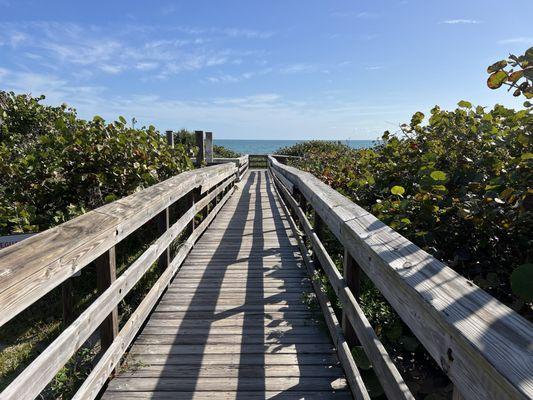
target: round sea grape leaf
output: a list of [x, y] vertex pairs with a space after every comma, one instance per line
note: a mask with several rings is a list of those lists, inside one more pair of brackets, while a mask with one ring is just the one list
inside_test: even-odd
[[432, 171], [430, 175], [433, 180], [440, 181], [445, 181], [447, 178], [446, 173], [442, 171], [438, 171]]
[[493, 73], [498, 71], [506, 67], [507, 65], [507, 61], [503, 60], [502, 60], [493, 64], [487, 68], [487, 72], [489, 73]]
[[508, 76], [506, 72], [504, 71], [497, 71], [490, 75], [487, 81], [487, 83], [488, 87], [492, 89], [496, 89], [502, 86], [503, 82], [504, 83]]
[[401, 186], [396, 185], [392, 187], [390, 191], [391, 191], [392, 194], [401, 196], [402, 195], [405, 193], [405, 189]]
[[469, 102], [464, 100], [462, 100], [458, 102], [458, 106], [464, 108], [471, 108], [472, 106], [473, 105]]
[[533, 263], [528, 263], [520, 266], [515, 269], [511, 275], [511, 286], [513, 293], [521, 297], [527, 301], [533, 301]]

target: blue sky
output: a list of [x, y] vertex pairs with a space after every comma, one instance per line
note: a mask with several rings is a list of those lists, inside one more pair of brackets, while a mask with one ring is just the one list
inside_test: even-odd
[[67, 103], [76, 107], [83, 118], [98, 114], [105, 118], [136, 117], [141, 124], [152, 124], [162, 130], [182, 128], [212, 130], [217, 138], [234, 139], [375, 139], [386, 129], [394, 131], [416, 111], [427, 113], [435, 104], [452, 109], [461, 98], [486, 107], [500, 103], [519, 108], [523, 103], [504, 91], [491, 91], [486, 86], [486, 66], [512, 52], [522, 52], [533, 44], [533, 0], [413, 0], [335, 1], [300, 0], [268, 1], [243, 0], [207, 1], [83, 1], [0, 0], [0, 88], [37, 95], [45, 93], [50, 104]]

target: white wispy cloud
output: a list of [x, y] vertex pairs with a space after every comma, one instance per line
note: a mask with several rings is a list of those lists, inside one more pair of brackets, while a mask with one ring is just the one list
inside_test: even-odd
[[524, 44], [528, 45], [533, 46], [533, 37], [527, 37], [521, 36], [523, 37], [517, 37], [509, 38], [501, 40], [498, 41], [498, 44]]
[[367, 66], [366, 65], [365, 70], [371, 70], [369, 71], [376, 70], [380, 70], [384, 69], [384, 66], [380, 65], [370, 65], [372, 66]]
[[376, 13], [367, 11], [337, 11], [332, 13], [331, 14], [332, 17], [341, 18], [348, 18], [369, 19], [375, 19], [380, 17], [380, 15]]
[[308, 138], [324, 137], [337, 138], [347, 137], [357, 132], [360, 137], [371, 132], [376, 136], [380, 131], [389, 128], [384, 124], [377, 126], [375, 120], [383, 121], [400, 118], [397, 114], [404, 113], [407, 117], [415, 107], [411, 104], [385, 103], [380, 99], [380, 105], [368, 104], [368, 101], [354, 102], [343, 101], [339, 92], [330, 98], [319, 92], [314, 98], [289, 99], [279, 93], [272, 92], [251, 94], [242, 96], [192, 99], [175, 97], [165, 98], [153, 93], [144, 93], [121, 95], [102, 86], [74, 84], [60, 74], [28, 73], [0, 68], [0, 85], [7, 90], [13, 90], [20, 93], [46, 94], [46, 103], [56, 105], [64, 102], [75, 107], [82, 118], [90, 118], [94, 115], [99, 115], [108, 120], [113, 120], [122, 115], [127, 118], [136, 117], [140, 124], [154, 124], [161, 130], [185, 127], [191, 129], [213, 129], [216, 135], [237, 138], [247, 138], [251, 133], [259, 137], [280, 138], [300, 138], [304, 135]]
[[289, 74], [304, 73], [313, 72], [317, 70], [317, 66], [312, 64], [304, 63], [294, 63], [296, 64], [291, 64], [280, 68], [280, 72], [284, 74]]
[[449, 20], [445, 20], [440, 22], [443, 24], [455, 25], [460, 24], [479, 24], [482, 22], [481, 21], [473, 19], [451, 19]]
[[[262, 39], [270, 37], [275, 33], [255, 30], [232, 28], [212, 28], [206, 29], [194, 28], [172, 27], [167, 30], [163, 28], [165, 39], [157, 39], [158, 31], [154, 34], [151, 27], [138, 26], [115, 29], [99, 26], [88, 26], [72, 23], [40, 22], [18, 23], [0, 23], [0, 46], [20, 47], [32, 59], [54, 69], [59, 65], [71, 65], [75, 67], [91, 68], [106, 74], [118, 74], [129, 70], [142, 72], [153, 71], [152, 76], [159, 79], [165, 79], [175, 74], [220, 66], [226, 64], [237, 65], [257, 55], [252, 51], [234, 51], [225, 43], [237, 38]], [[221, 35], [227, 39], [223, 44], [215, 46], [208, 45]], [[150, 35], [142, 35], [149, 31]]]

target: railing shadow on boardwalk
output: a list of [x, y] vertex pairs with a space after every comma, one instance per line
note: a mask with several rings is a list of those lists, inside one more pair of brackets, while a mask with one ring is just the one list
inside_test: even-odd
[[[181, 317], [181, 324], [172, 342], [174, 346], [184, 345], [184, 339], [193, 339], [196, 348], [194, 354], [183, 355], [179, 353], [178, 357], [187, 359], [187, 363], [183, 363], [188, 369], [187, 380], [183, 380], [179, 388], [181, 400], [192, 399], [202, 372], [202, 362], [204, 358], [204, 353], [207, 346], [213, 322], [220, 318], [216, 311], [217, 306], [227, 268], [220, 268], [220, 260], [216, 257], [222, 254], [227, 261], [237, 258], [241, 248], [230, 245], [234, 242], [231, 236], [245, 233], [245, 222], [241, 222], [243, 218], [239, 211], [250, 209], [250, 195], [242, 195], [226, 229], [225, 233], [231, 231], [231, 235], [223, 235], [216, 249], [207, 263], [204, 274], [192, 296], [188, 307]], [[172, 372], [173, 358], [172, 350], [163, 364], [162, 374], [153, 391], [168, 391], [167, 377], [176, 377]], [[242, 188], [243, 193], [249, 192], [256, 178], [250, 177]], [[172, 283], [179, 282], [180, 278], [179, 272]], [[194, 340], [192, 335], [188, 332], [194, 332]], [[200, 308], [204, 311], [199, 311], [194, 308]], [[177, 296], [181, 296], [178, 290]]]
[[[278, 208], [272, 184], [266, 172], [252, 172], [242, 190], [242, 194], [216, 248], [210, 257], [201, 279], [181, 317], [181, 325], [172, 339], [167, 342], [177, 347], [193, 342], [196, 348], [186, 358], [186, 379], [182, 379], [174, 370], [173, 350], [162, 364], [161, 374], [153, 390], [159, 392], [178, 389], [180, 393], [179, 399], [192, 399], [202, 383], [204, 358], [209, 342], [214, 322], [239, 315], [243, 316], [239, 343], [234, 343], [237, 354], [231, 363], [237, 371], [229, 369], [226, 377], [217, 375], [213, 381], [231, 379], [220, 385], [228, 388], [228, 382], [236, 378], [230, 390], [220, 389], [234, 393], [235, 399], [247, 399], [253, 391], [254, 398], [286, 398], [286, 392], [308, 392], [314, 376], [331, 377], [331, 382], [343, 374], [331, 366], [331, 355], [314, 351], [309, 354], [304, 347], [328, 345], [324, 343], [324, 336], [315, 334], [319, 324], [314, 314], [304, 308], [302, 290], [294, 291], [307, 277], [302, 263], [302, 276], [284, 270], [283, 265], [293, 265], [298, 259], [298, 248], [289, 237], [285, 217]], [[284, 354], [286, 350], [295, 357], [294, 365], [283, 378], [297, 378], [294, 385], [284, 386], [282, 390], [267, 393], [267, 354]], [[249, 265], [242, 277], [245, 281], [243, 298], [237, 296], [242, 305], [220, 311], [216, 305], [228, 290], [223, 283], [231, 264], [245, 262]], [[265, 290], [265, 276], [275, 279], [281, 291], [270, 295]], [[247, 225], [252, 221], [251, 241], [236, 243], [235, 237], [241, 237], [248, 233]], [[274, 226], [275, 235], [265, 235], [264, 226], [270, 224]], [[278, 256], [272, 269], [272, 262], [265, 263], [265, 258], [270, 255]], [[302, 336], [302, 326], [314, 325], [311, 331]], [[275, 317], [283, 313], [283, 322], [287, 327], [281, 327]], [[203, 317], [203, 323], [199, 325], [199, 312]], [[179, 272], [174, 282], [180, 284]], [[266, 188], [266, 199], [260, 193]], [[180, 381], [179, 389], [175, 386], [176, 379]], [[230, 279], [234, 279], [236, 275], [229, 273]], [[324, 366], [324, 361], [328, 361], [329, 366]], [[249, 256], [241, 257], [247, 251]], [[189, 332], [195, 333], [193, 338]]]

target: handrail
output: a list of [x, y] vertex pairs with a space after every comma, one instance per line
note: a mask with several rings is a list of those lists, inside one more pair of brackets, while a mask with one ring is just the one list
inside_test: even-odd
[[[320, 224], [325, 223], [345, 249], [345, 274], [351, 274], [356, 265], [364, 271], [455, 385], [455, 390], [466, 399], [522, 399], [533, 398], [533, 354], [533, 326], [518, 314], [384, 224], [372, 215], [309, 173], [282, 164], [273, 157], [269, 157], [269, 168], [285, 195], [300, 197], [300, 204], [293, 202], [293, 208], [308, 203], [314, 210], [317, 222], [312, 231], [301, 221], [313, 245], [313, 249], [341, 302], [347, 320], [355, 331], [389, 397], [398, 398], [387, 392], [387, 380], [394, 371], [380, 370], [376, 359], [380, 354], [375, 338], [365, 337], [369, 330], [356, 299], [347, 276], [341, 277], [334, 265], [326, 260], [327, 253], [320, 243]], [[306, 217], [300, 210], [299, 217]], [[287, 181], [292, 187], [284, 186]]]
[[[249, 155], [245, 155], [237, 158], [213, 158], [209, 165], [214, 165], [232, 162], [239, 168], [238, 182], [242, 180], [249, 168]], [[194, 163], [196, 162], [196, 158], [191, 158], [192, 162]]]
[[[93, 261], [107, 266], [108, 281], [106, 286], [92, 304], [70, 325], [26, 368], [11, 383], [0, 395], [0, 399], [35, 398], [90, 336], [100, 327], [102, 345], [104, 353], [77, 394], [77, 398], [94, 398], [118, 363], [154, 305], [174, 275], [196, 241], [232, 193], [232, 188], [238, 176], [238, 169], [232, 162], [185, 172], [158, 184], [89, 212], [81, 216], [0, 251], [0, 326]], [[154, 218], [158, 219], [160, 236], [125, 271], [121, 276], [115, 279], [114, 249], [117, 243]], [[150, 268], [154, 262], [158, 262], [166, 268], [119, 333], [116, 312], [118, 304]], [[169, 207], [185, 196], [189, 196], [189, 208], [173, 225], [169, 227]], [[170, 260], [170, 244], [192, 223], [193, 232], [179, 248], [174, 258]], [[102, 324], [107, 321], [112, 323], [114, 332], [109, 343], [104, 343]], [[194, 227], [194, 216], [202, 211], [204, 218], [199, 227]]]

